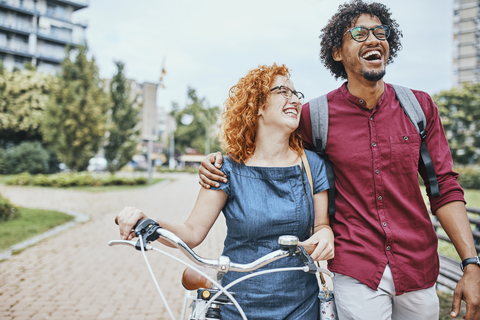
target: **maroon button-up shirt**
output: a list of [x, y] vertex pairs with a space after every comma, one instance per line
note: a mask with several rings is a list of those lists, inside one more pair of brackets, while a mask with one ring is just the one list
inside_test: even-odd
[[[437, 252], [437, 238], [419, 187], [417, 172], [428, 182], [424, 166], [419, 163], [420, 135], [402, 109], [391, 85], [385, 83], [385, 90], [376, 107], [371, 110], [367, 109], [364, 101], [350, 94], [345, 84], [327, 95], [329, 106], [329, 128], [326, 152], [333, 164], [337, 191], [336, 196], [336, 215], [330, 220], [335, 236], [335, 258], [329, 261], [329, 270], [355, 278], [373, 289], [377, 289], [387, 263], [391, 267], [397, 295], [433, 286], [438, 276], [439, 264]], [[432, 212], [450, 201], [464, 201], [463, 191], [457, 182], [457, 173], [452, 171], [452, 160], [437, 108], [429, 95], [420, 91], [413, 91], [424, 111], [427, 121], [427, 136], [425, 142], [431, 156], [437, 175], [441, 196], [431, 197], [428, 183], [427, 188]], [[309, 103], [303, 106], [299, 130], [305, 141], [305, 148], [313, 149]]]

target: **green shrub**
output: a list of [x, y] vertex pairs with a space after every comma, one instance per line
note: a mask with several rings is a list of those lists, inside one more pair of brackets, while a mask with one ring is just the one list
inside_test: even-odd
[[3, 158], [2, 173], [9, 174], [18, 174], [24, 172], [28, 172], [32, 174], [45, 173], [49, 172], [49, 167], [50, 153], [37, 141], [31, 142], [27, 141], [15, 146], [8, 148], [4, 151]]
[[4, 221], [12, 219], [18, 216], [18, 208], [12, 204], [11, 204], [9, 200], [4, 198], [0, 195], [0, 221]]
[[147, 183], [147, 179], [142, 177], [138, 178], [125, 178], [112, 175], [104, 176], [95, 176], [85, 172], [80, 173], [62, 173], [47, 175], [42, 174], [32, 175], [27, 173], [23, 173], [5, 182], [8, 185], [55, 187], [62, 187], [60, 188], [79, 186], [99, 186], [140, 185]]
[[468, 167], [455, 167], [454, 170], [455, 171], [459, 173], [459, 177], [458, 180], [459, 184], [465, 189], [475, 189], [480, 190], [480, 168], [478, 167], [470, 166]]

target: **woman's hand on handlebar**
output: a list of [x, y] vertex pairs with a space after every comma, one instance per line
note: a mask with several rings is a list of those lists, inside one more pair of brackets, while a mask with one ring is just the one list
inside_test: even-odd
[[122, 240], [130, 240], [136, 237], [134, 233], [133, 229], [138, 220], [142, 220], [148, 218], [142, 211], [134, 207], [126, 207], [115, 217], [115, 223], [119, 225], [120, 235]]
[[219, 170], [223, 163], [223, 158], [222, 153], [219, 152], [210, 154], [202, 160], [201, 165], [198, 172], [200, 178], [199, 183], [202, 187], [208, 189], [212, 186], [215, 187], [219, 187], [219, 184], [215, 181], [221, 181], [225, 183], [227, 182], [226, 176], [223, 172]]

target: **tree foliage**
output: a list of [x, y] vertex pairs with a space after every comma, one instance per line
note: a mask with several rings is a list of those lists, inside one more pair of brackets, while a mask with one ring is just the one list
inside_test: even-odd
[[480, 163], [480, 94], [480, 84], [467, 84], [460, 88], [453, 88], [447, 91], [443, 91], [433, 97], [438, 108], [449, 144], [453, 160], [456, 164], [467, 164]]
[[195, 89], [188, 88], [188, 97], [191, 102], [182, 109], [175, 102], [173, 105], [171, 114], [175, 119], [177, 126], [175, 133], [175, 148], [177, 152], [184, 153], [187, 148], [194, 148], [200, 153], [205, 153], [206, 129], [207, 127], [209, 130], [210, 142], [210, 151], [215, 151], [220, 150], [218, 139], [212, 138], [212, 129], [217, 120], [218, 111], [219, 111], [218, 107], [209, 107], [205, 106], [206, 103], [205, 98], [199, 98], [196, 93]]
[[[87, 59], [87, 46], [80, 46], [70, 51], [67, 47], [67, 54], [62, 64], [58, 84], [54, 89], [50, 100], [48, 101], [42, 125], [43, 138], [54, 148], [60, 159], [72, 170], [81, 171], [87, 168], [89, 159], [93, 157], [99, 149], [106, 129], [106, 114], [109, 107], [109, 102], [103, 88], [94, 59]], [[75, 55], [75, 60], [70, 59], [71, 53]]]
[[31, 140], [41, 141], [42, 139], [40, 128], [45, 109], [50, 95], [56, 83], [56, 78], [49, 75], [36, 72], [34, 69], [12, 72], [7, 71], [3, 68], [0, 68], [0, 145], [4, 147], [10, 144], [16, 145], [23, 141]]
[[117, 61], [115, 63], [117, 67], [117, 73], [112, 79], [110, 86], [110, 94], [112, 102], [111, 112], [109, 114], [109, 121], [107, 139], [104, 149], [105, 157], [108, 162], [107, 168], [111, 173], [119, 170], [131, 160], [136, 151], [137, 140], [139, 132], [135, 128], [138, 122], [137, 111], [134, 106], [136, 98], [132, 100], [130, 99], [126, 79], [124, 75], [124, 62]]

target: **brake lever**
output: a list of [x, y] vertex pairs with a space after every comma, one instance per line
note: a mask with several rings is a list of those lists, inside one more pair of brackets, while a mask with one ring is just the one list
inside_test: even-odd
[[[124, 240], [112, 240], [108, 242], [109, 246], [120, 245], [124, 245], [136, 247], [136, 245], [137, 241], [131, 240], [132, 241]], [[145, 245], [145, 250], [151, 250], [152, 248], [153, 247], [147, 244], [148, 245]]]
[[294, 255], [308, 267], [308, 272], [311, 273], [315, 274], [316, 273], [318, 268], [317, 267], [314, 262], [313, 258], [307, 253], [305, 248], [302, 246], [298, 246], [296, 251]]
[[[136, 236], [143, 239], [143, 243], [146, 248], [147, 244], [158, 239], [160, 235], [156, 231], [161, 228], [155, 220], [151, 219], [147, 219], [143, 220], [139, 220], [134, 227], [134, 231]], [[141, 241], [139, 238], [135, 244], [135, 248], [141, 252]]]

